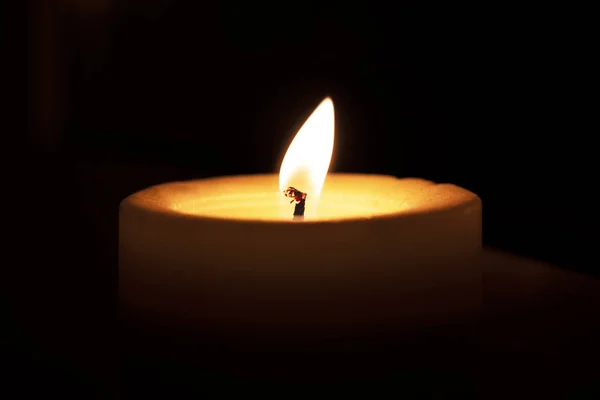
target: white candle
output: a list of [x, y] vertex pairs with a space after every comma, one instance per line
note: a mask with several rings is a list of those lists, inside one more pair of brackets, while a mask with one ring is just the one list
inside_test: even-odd
[[[405, 329], [457, 320], [476, 311], [480, 304], [481, 274], [479, 263], [481, 252], [481, 201], [475, 194], [451, 184], [436, 184], [420, 179], [399, 179], [389, 176], [349, 174], [326, 174], [333, 146], [333, 104], [327, 98], [307, 121], [288, 150], [279, 175], [234, 176], [158, 185], [132, 195], [121, 203], [119, 222], [119, 279], [121, 308], [129, 317], [164, 325], [191, 326], [213, 332], [232, 332], [269, 337], [306, 337], [369, 331], [375, 329]], [[289, 185], [308, 193], [304, 222], [293, 222], [293, 207], [280, 191]]]

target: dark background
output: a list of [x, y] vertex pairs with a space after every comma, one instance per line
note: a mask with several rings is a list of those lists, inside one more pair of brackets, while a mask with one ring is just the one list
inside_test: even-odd
[[[28, 81], [26, 147], [14, 172], [18, 172], [19, 209], [27, 211], [15, 235], [37, 247], [16, 247], [19, 270], [32, 296], [19, 304], [20, 315], [37, 315], [15, 325], [19, 336], [38, 326], [56, 346], [27, 347], [27, 352], [54, 357], [51, 348], [65, 348], [72, 360], [97, 358], [105, 360], [81, 369], [80, 380], [112, 376], [108, 345], [114, 333], [110, 324], [116, 299], [118, 203], [127, 195], [150, 185], [167, 181], [233, 174], [277, 172], [283, 155], [298, 127], [325, 95], [332, 96], [336, 109], [336, 141], [332, 170], [422, 177], [439, 182], [452, 182], [479, 194], [484, 204], [484, 244], [545, 261], [586, 274], [599, 274], [592, 249], [596, 246], [594, 150], [597, 123], [591, 124], [591, 63], [584, 12], [547, 8], [460, 9], [451, 4], [442, 8], [414, 3], [309, 1], [267, 4], [243, 1], [199, 2], [156, 0], [30, 1], [28, 11], [26, 65], [13, 68]], [[73, 312], [80, 316], [74, 325]]]

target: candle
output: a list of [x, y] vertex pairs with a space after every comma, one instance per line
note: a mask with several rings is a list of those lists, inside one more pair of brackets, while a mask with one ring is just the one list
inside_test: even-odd
[[[164, 326], [190, 327], [211, 332], [269, 338], [302, 338], [365, 332], [382, 329], [409, 329], [459, 320], [475, 312], [480, 304], [481, 201], [474, 193], [451, 184], [438, 184], [418, 178], [399, 179], [391, 176], [335, 173], [327, 175], [334, 142], [334, 110], [330, 98], [323, 101], [298, 132], [283, 160], [279, 174], [222, 177], [157, 185], [129, 196], [121, 203], [119, 221], [119, 290], [122, 310], [131, 318]], [[305, 194], [305, 217], [301, 222], [293, 218], [295, 206], [282, 192], [291, 186]]]

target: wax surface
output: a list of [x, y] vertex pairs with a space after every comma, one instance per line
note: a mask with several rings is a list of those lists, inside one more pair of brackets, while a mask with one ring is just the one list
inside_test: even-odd
[[481, 201], [475, 194], [454, 185], [437, 184], [419, 179], [398, 179], [388, 176], [332, 174], [327, 177], [321, 199], [315, 203], [308, 193], [305, 222], [292, 222], [293, 205], [279, 192], [277, 175], [227, 177], [159, 185], [134, 194], [123, 201], [120, 209], [119, 270], [121, 307], [129, 316], [152, 321], [162, 325], [184, 325], [209, 330], [270, 337], [292, 335], [320, 335], [387, 327], [409, 327], [440, 323], [474, 312], [480, 306]]
[[[475, 195], [454, 185], [438, 185], [426, 180], [413, 178], [399, 179], [389, 176], [383, 176], [348, 174], [332, 174], [328, 176], [324, 190], [318, 198], [312, 196], [308, 192], [306, 221], [336, 221], [354, 219], [366, 219], [402, 213], [422, 212], [451, 207], [476, 199]], [[253, 175], [218, 178], [184, 182], [176, 182], [155, 186], [130, 197], [128, 201], [139, 205], [145, 203], [182, 214], [213, 218], [254, 221], [289, 221], [294, 208], [278, 189], [277, 175]]]

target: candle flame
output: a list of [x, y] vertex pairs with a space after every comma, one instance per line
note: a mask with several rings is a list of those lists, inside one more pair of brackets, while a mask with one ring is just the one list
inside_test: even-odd
[[331, 160], [333, 148], [335, 123], [333, 102], [331, 98], [326, 97], [309, 117], [298, 132], [289, 147], [285, 155], [280, 170], [279, 179], [280, 191], [292, 186], [308, 194], [310, 198], [318, 198], [323, 186]]

